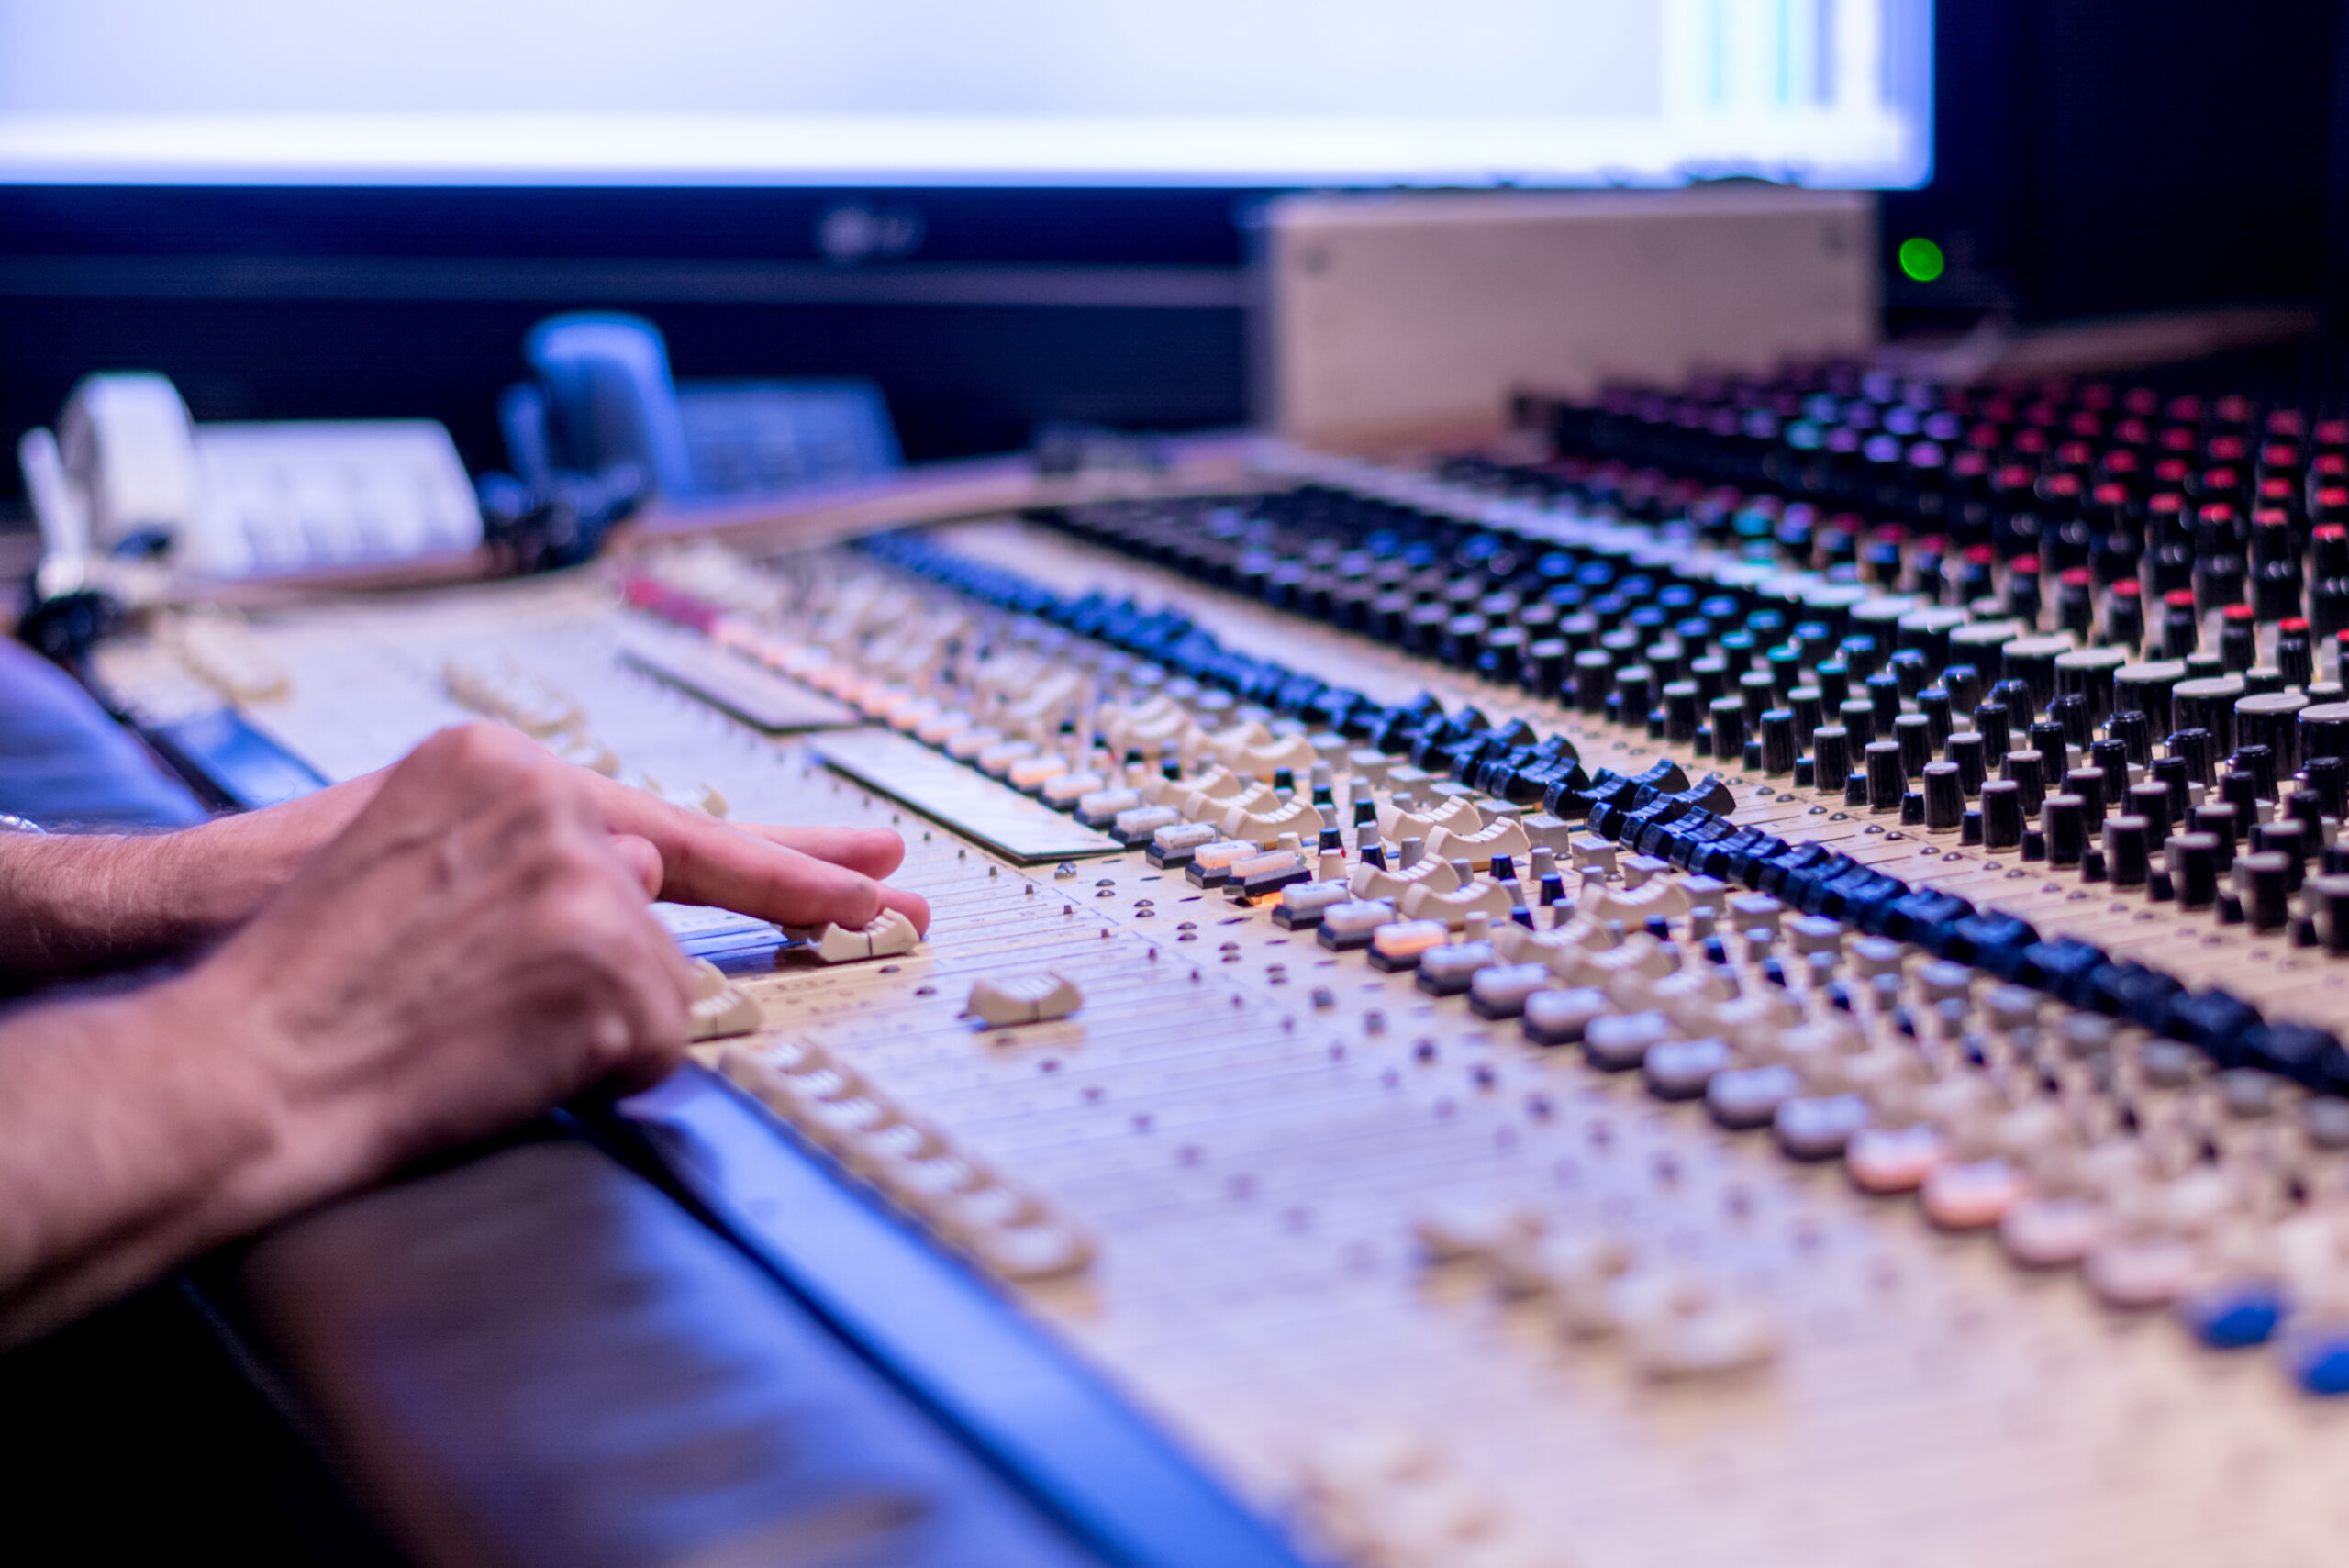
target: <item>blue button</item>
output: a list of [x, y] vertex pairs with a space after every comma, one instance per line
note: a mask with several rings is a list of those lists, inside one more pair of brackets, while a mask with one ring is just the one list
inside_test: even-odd
[[2297, 1347], [2291, 1360], [2291, 1371], [2303, 1390], [2312, 1395], [2335, 1396], [2349, 1394], [2349, 1335], [2334, 1333], [2314, 1338]]
[[[2280, 1292], [2269, 1284], [2225, 1286], [2188, 1296], [2178, 1305], [2179, 1317], [2206, 1347], [2218, 1350], [2243, 1349], [2264, 1343], [2273, 1337], [2283, 1315], [2284, 1304]], [[2343, 1375], [2349, 1378], [2349, 1341], [2342, 1342]]]

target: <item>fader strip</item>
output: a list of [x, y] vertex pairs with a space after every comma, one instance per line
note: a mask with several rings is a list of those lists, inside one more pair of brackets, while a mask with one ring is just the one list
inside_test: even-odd
[[[1711, 927], [1724, 957], [1745, 959], [1743, 990], [1759, 992], [1758, 1004], [1742, 1008], [1719, 973], [1675, 988], [1654, 979], [1655, 965], [1638, 967], [1650, 956], [1640, 936], [1598, 953], [1571, 951], [1571, 946], [1595, 940], [1589, 928], [1550, 948], [1551, 995], [1602, 988], [1597, 1011], [1616, 1016], [1617, 1023], [1601, 1028], [1607, 1066], [1645, 1068], [1648, 1050], [1658, 1055], [1657, 1071], [1642, 1073], [1648, 1086], [1669, 1103], [1700, 1098], [1708, 1116], [1722, 1128], [1764, 1126], [1765, 1138], [1805, 1162], [1847, 1152], [1858, 1127], [1849, 1113], [1857, 1107], [1876, 1135], [1862, 1137], [1854, 1179], [1863, 1191], [1898, 1192], [1933, 1184], [1923, 1204], [1934, 1228], [1955, 1233], [1986, 1227], [2013, 1235], [2000, 1243], [2020, 1266], [2035, 1271], [2084, 1258], [2100, 1226], [2082, 1223], [2084, 1213], [2101, 1208], [2093, 1186], [2064, 1185], [2088, 1178], [2053, 1171], [2078, 1152], [2076, 1113], [2094, 1125], [2095, 1112], [2067, 1113], [2051, 1145], [2041, 1147], [2032, 1140], [2047, 1135], [2052, 1124], [2031, 1105], [2003, 1105], [1987, 1084], [2016, 1071], [2014, 1064], [2042, 1051], [2076, 1090], [2084, 1076], [2079, 1062], [2114, 1052], [2144, 1054], [2141, 1040], [2101, 1017], [2068, 1013], [2013, 986], [1977, 995], [1980, 984], [1947, 965], [1902, 977], [1904, 965], [1899, 946], [1854, 948], [1848, 961], [1867, 984], [1842, 987], [1851, 1010], [1838, 1005], [1831, 979], [1811, 1001], [1820, 1015], [1805, 1043], [1806, 1014], [1788, 1015], [1770, 994], [1774, 972], [1800, 992], [1804, 975], [1836, 974], [1842, 941], [1831, 926], [1822, 939], [1815, 919], [1802, 919], [1767, 898], [1737, 900], [1732, 888], [1698, 883], [1676, 904], [1656, 899], [1651, 906], [1671, 931], [1676, 912], [1691, 917], [1687, 932], [1697, 937]], [[1632, 1361], [1660, 1376], [1696, 1375], [1702, 1367], [1726, 1371], [1777, 1349], [1769, 1329], [1744, 1304], [1722, 1303], [1701, 1284], [1665, 1285], [1649, 1283], [1649, 1306], [1660, 1298], [1673, 1303], [1674, 1314], [1626, 1337]], [[1594, 1314], [1580, 1283], [1562, 1273], [1550, 1291], [1527, 1284], [1542, 1273], [1506, 1261], [1518, 1243], [1535, 1244], [1530, 1219], [1507, 1214], [1507, 1204], [1471, 1204], [1464, 1217], [1436, 1212], [1420, 1217], [1420, 1243], [1434, 1236], [1452, 1271], [1491, 1258], [1498, 1289], [1537, 1300], [1548, 1295], [1582, 1301], [1573, 1312], [1582, 1337], [1607, 1339], [1604, 1306]], [[2132, 1235], [2112, 1244], [2104, 1257], [2086, 1272], [2094, 1294], [2120, 1308], [2182, 1297], [2193, 1249], [2174, 1244], [2174, 1237]], [[1904, 1029], [1943, 1030], [1950, 1038], [1940, 1042], [1943, 1059], [1967, 1051], [1967, 1018], [1989, 1026], [1969, 1050], [1983, 1056], [1979, 1073], [1954, 1073], [1951, 1089], [1908, 1077], [1919, 1055], [1872, 1048], [1842, 1053], [1855, 1067], [1832, 1069], [1814, 1077], [1820, 1060], [1802, 1069], [1777, 1056], [1776, 1041], [1792, 1037], [1799, 1052], [1839, 1032], [1854, 1044], [1865, 1035], [1903, 1037]], [[2266, 1317], [2280, 1317], [2274, 1296], [2252, 1279], [2207, 1287], [2181, 1313], [2221, 1344]], [[1491, 942], [1495, 952], [1478, 953], [1470, 914], [1456, 939], [1418, 951], [1424, 971], [1430, 951], [1445, 957], [1457, 949], [1465, 963], [1451, 961], [1442, 967], [1470, 981], [1469, 1008], [1483, 999], [1474, 995], [1474, 977], [1542, 960], [1541, 952], [1514, 951], [1522, 940], [1540, 942], [1547, 931], [1523, 937], [1513, 918]], [[1601, 910], [1632, 905], [1655, 886], [1623, 886], [1641, 878], [1670, 879], [1669, 868], [1626, 863], [1620, 882], [1592, 895]], [[2252, 1126], [2284, 1109], [2289, 1094], [2256, 1107], [2261, 1094], [2247, 1084], [2229, 1084], [2228, 1091], [2252, 1116], [2240, 1126]], [[2034, 1157], [2050, 1162], [2038, 1179], [2043, 1190], [2029, 1207], [2018, 1201], [2024, 1184], [2002, 1162], [2010, 1156], [2019, 1163]], [[2179, 1072], [2199, 1074], [2199, 1058], [2156, 1050], [2148, 1071], [2176, 1084]], [[1794, 970], [1770, 953], [1780, 922], [1790, 927], [1786, 941], [1823, 956]], [[1721, 944], [1718, 932], [1731, 929], [1723, 903], [1739, 904], [1735, 917], [1753, 920], [1760, 940], [1733, 936]], [[2199, 1112], [2177, 1112], [2167, 1124], [2180, 1129], [2211, 1111], [2220, 1095], [2204, 1084]], [[1569, 1239], [1553, 1247], [1554, 1269], [1567, 1269], [1578, 1249]], [[2321, 1362], [2321, 1339], [2301, 1342], [2294, 1352], [2311, 1367]], [[1593, 871], [1618, 857], [1584, 845]], [[1789, 1100], [1800, 1101], [1779, 1133], [1776, 1109]], [[1403, 994], [1423, 996], [1457, 980], [1433, 986], [1413, 984]], [[1624, 1291], [1626, 1309], [1638, 1316], [1642, 1291]], [[1139, 904], [1130, 916], [1139, 926], [1155, 912]], [[1726, 1079], [1723, 1095], [1706, 1094], [1713, 1076]], [[1439, 1037], [1425, 1040], [1432, 1058], [1444, 1049]], [[2165, 1144], [2173, 1160], [2185, 1146], [2175, 1138]], [[1639, 1003], [1660, 1001], [1678, 1009], [1678, 1015]], [[1411, 971], [1401, 968], [1385, 985], [1409, 979]], [[1345, 1004], [1330, 987], [1329, 1006], [1341, 1010]], [[1911, 1092], [1927, 1097], [1895, 1109]], [[891, 620], [903, 624], [902, 606], [892, 606]], [[1721, 1037], [1723, 1024], [1738, 1033], [1735, 1040]], [[1891, 1074], [1884, 1083], [1869, 1082], [1880, 1071]], [[2010, 1228], [2003, 1222], [2008, 1212], [2021, 1216]], [[2154, 1116], [2149, 1093], [2142, 1114]], [[1932, 1115], [1950, 1118], [1948, 1129], [1931, 1119]], [[1865, 1084], [1873, 1093], [1863, 1096], [1853, 1085]], [[1306, 1191], [1316, 1190], [1309, 1178], [1299, 1176]], [[2318, 1118], [2319, 1137], [2332, 1135]], [[1285, 889], [1278, 908], [1294, 897]], [[869, 695], [886, 703], [888, 693]], [[1601, 1256], [1623, 1256], [1601, 1248]], [[1871, 995], [1884, 1004], [1871, 1009]], [[1546, 1016], [1557, 1009], [1536, 1006]]]
[[[1085, 1273], [1030, 1287], [1030, 1308], [1304, 1539], [1370, 1563], [1979, 1562], [2321, 1561], [2342, 1528], [2334, 1474], [2344, 1371], [2343, 1102], [2263, 1068], [2227, 1063], [2087, 995], [1957, 962], [1936, 893], [1963, 873], [1979, 919], [2009, 906], [1993, 852], [1846, 799], [1742, 757], [1708, 784], [1695, 741], [1442, 667], [1038, 535], [961, 530], [753, 570], [715, 553], [649, 561], [655, 601], [739, 656], [807, 681], [962, 764], [1137, 840], [1137, 854], [1025, 873], [910, 820], [907, 883], [934, 899], [932, 939], [905, 959], [743, 978], [785, 1040], [818, 1045], [1068, 1218], [1096, 1246]], [[890, 810], [712, 715], [696, 723], [593, 661], [551, 670], [629, 770], [655, 736], [745, 814], [887, 822]], [[1618, 528], [1571, 497], [1511, 514], [1630, 575], [1664, 573], [1651, 530]], [[2039, 946], [2125, 954], [2074, 871], [2032, 862]], [[1074, 982], [1082, 1003], [1059, 1019], [990, 1029], [963, 1012], [980, 982], [1051, 971]], [[1486, 501], [1412, 476], [1353, 477], [1458, 511], [1455, 547], [1493, 532]], [[574, 630], [529, 649], [484, 616], [468, 658], [611, 641], [579, 603]], [[2262, 990], [2266, 1031], [2212, 1037], [2272, 1042], [2293, 1015]]]

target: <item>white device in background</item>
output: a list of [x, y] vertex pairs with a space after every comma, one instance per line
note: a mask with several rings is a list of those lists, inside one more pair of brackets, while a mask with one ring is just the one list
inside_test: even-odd
[[473, 549], [483, 542], [482, 520], [473, 484], [444, 427], [431, 420], [195, 424], [169, 380], [150, 373], [108, 373], [87, 377], [75, 387], [61, 415], [57, 438], [37, 429], [20, 441], [18, 455], [45, 540], [44, 580], [79, 581], [72, 561], [158, 552], [174, 571], [217, 578], [244, 578], [398, 562]]

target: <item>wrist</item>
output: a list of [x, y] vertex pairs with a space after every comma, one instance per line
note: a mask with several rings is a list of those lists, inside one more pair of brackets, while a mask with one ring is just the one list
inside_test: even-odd
[[203, 940], [237, 928], [251, 918], [286, 881], [309, 845], [289, 846], [284, 834], [269, 832], [267, 818], [249, 815], [222, 817], [206, 824], [148, 841], [156, 851], [142, 863], [135, 853], [117, 862], [117, 872], [140, 880], [120, 890], [127, 903], [143, 903], [159, 925], [172, 927], [180, 941]]
[[174, 1105], [187, 1162], [183, 1190], [206, 1195], [192, 1219], [203, 1232], [195, 1241], [199, 1247], [241, 1233], [303, 1205], [317, 1195], [320, 1178], [306, 1171], [297, 1119], [277, 1065], [286, 1052], [265, 993], [217, 960], [109, 1004], [126, 1010], [117, 1028], [159, 1098]]

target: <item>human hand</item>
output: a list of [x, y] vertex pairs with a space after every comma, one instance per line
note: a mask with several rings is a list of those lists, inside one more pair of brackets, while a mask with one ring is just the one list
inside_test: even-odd
[[173, 984], [166, 1006], [214, 1032], [207, 1048], [226, 1071], [244, 1073], [274, 1133], [255, 1202], [258, 1219], [365, 1180], [433, 1147], [484, 1135], [598, 1083], [649, 1084], [673, 1068], [686, 1045], [689, 970], [650, 910], [646, 857], [619, 848], [590, 777], [512, 732], [474, 725], [439, 733], [385, 773], [347, 826], [306, 858], [274, 900], [212, 956]]
[[[577, 776], [623, 853], [661, 899], [716, 906], [788, 926], [864, 926], [885, 909], [897, 909], [926, 932], [930, 911], [923, 897], [882, 882], [903, 862], [903, 840], [890, 830], [788, 827], [718, 821], [580, 768]], [[202, 842], [198, 859], [213, 870], [206, 879], [223, 927], [237, 923], [266, 901], [307, 855], [355, 820], [394, 770], [383, 770], [270, 809], [219, 820], [184, 837]], [[474, 725], [452, 732], [509, 733], [492, 726]]]
[[709, 817], [591, 773], [587, 780], [607, 824], [659, 897], [682, 903], [715, 905], [784, 925], [862, 927], [888, 908], [904, 914], [924, 932], [930, 915], [926, 899], [882, 882], [904, 861], [904, 840], [890, 830], [793, 827], [727, 822]]

